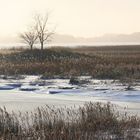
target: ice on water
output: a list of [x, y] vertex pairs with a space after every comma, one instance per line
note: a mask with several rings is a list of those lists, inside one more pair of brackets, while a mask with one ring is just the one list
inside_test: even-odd
[[34, 108], [38, 106], [46, 104], [55, 105], [71, 105], [78, 104], [76, 105], [82, 104], [89, 101], [109, 101], [115, 103], [126, 105], [131, 104], [140, 104], [140, 84], [134, 87], [133, 90], [126, 90], [125, 87], [121, 83], [117, 82], [113, 82], [113, 80], [104, 80], [90, 79], [90, 81], [88, 84], [76, 85], [72, 85], [69, 83], [69, 79], [47, 79], [45, 80], [40, 78], [40, 76], [23, 76], [18, 78], [10, 77], [2, 77], [1, 75], [0, 82], [0, 105], [3, 106], [11, 107], [19, 109], [28, 108]]

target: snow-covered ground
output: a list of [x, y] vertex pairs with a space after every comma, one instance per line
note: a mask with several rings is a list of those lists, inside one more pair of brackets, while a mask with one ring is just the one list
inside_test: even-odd
[[98, 102], [96, 101], [105, 102], [110, 102], [116, 105], [118, 108], [123, 110], [125, 107], [128, 112], [139, 114], [140, 114], [140, 83], [139, 83], [135, 86], [133, 90], [131, 90], [127, 91], [125, 86], [118, 82], [114, 82], [113, 80], [101, 80], [89, 79], [90, 82], [85, 84], [79, 85], [73, 85], [69, 84], [69, 79], [55, 79], [41, 80], [39, 76], [24, 76], [25, 78], [21, 78], [9, 77], [1, 76], [0, 79], [0, 107], [6, 106], [4, 107], [6, 107], [8, 111], [14, 110], [15, 111], [31, 111], [38, 107], [43, 106], [46, 104], [52, 106], [52, 105], [57, 106], [77, 106], [82, 105], [86, 102], [91, 102], [89, 101]]

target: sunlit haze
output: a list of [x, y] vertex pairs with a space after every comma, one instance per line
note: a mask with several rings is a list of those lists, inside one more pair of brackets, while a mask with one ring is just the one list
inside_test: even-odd
[[62, 34], [66, 34], [75, 36], [88, 37], [93, 37], [98, 36], [109, 33], [121, 34], [121, 33], [125, 34], [129, 34], [135, 32], [140, 32], [140, 0], [0, 0], [0, 37], [1, 39], [7, 36], [16, 36], [18, 33], [23, 31], [26, 27], [30, 23], [34, 13], [38, 12], [43, 13], [50, 12], [50, 22], [56, 25], [56, 32]]

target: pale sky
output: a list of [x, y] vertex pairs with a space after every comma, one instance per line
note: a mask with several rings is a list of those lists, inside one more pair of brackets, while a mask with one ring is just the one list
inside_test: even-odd
[[91, 37], [98, 36], [109, 33], [119, 33], [129, 34], [135, 32], [140, 32], [140, 0], [0, 0], [0, 36], [5, 36], [10, 35], [14, 36], [25, 29], [27, 25], [29, 25], [34, 13], [39, 12], [44, 13], [51, 10], [50, 22], [57, 26], [56, 32], [63, 34], [67, 34], [76, 36], [87, 37]]

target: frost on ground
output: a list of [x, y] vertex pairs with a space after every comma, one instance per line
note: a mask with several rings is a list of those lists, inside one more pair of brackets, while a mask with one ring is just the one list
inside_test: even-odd
[[63, 106], [71, 106], [75, 105], [77, 106], [82, 105], [86, 102], [94, 101], [94, 102], [98, 101], [103, 102], [110, 102], [116, 104], [120, 109], [127, 108], [127, 110], [134, 113], [138, 113], [140, 114], [140, 83], [134, 86], [132, 90], [126, 90], [126, 86], [125, 86], [117, 81], [109, 80], [100, 80], [90, 79], [90, 77], [79, 77], [81, 78], [89, 80], [89, 82], [87, 82], [80, 84], [71, 84], [69, 79], [41, 79], [40, 76], [27, 76], [13, 77], [9, 77], [1, 76], [0, 81], [0, 106], [4, 106], [8, 109], [6, 110], [23, 111], [27, 111], [32, 110], [39, 106], [42, 106], [46, 104], [50, 105]]

